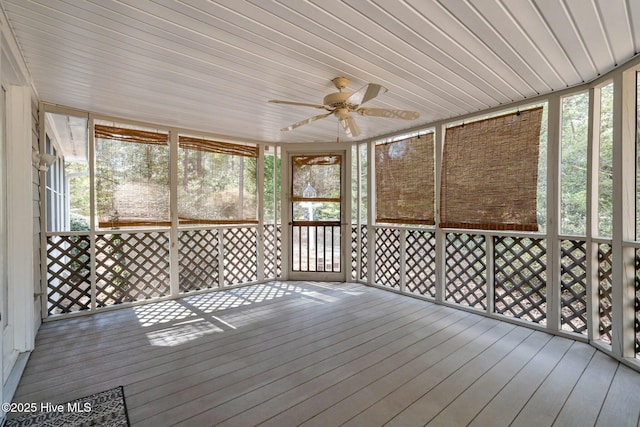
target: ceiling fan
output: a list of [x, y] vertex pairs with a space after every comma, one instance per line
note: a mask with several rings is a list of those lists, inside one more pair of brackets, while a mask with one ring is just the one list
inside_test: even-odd
[[276, 100], [270, 100], [267, 102], [311, 107], [323, 109], [329, 112], [314, 116], [291, 125], [280, 130], [288, 131], [312, 122], [326, 117], [332, 114], [336, 116], [348, 136], [353, 137], [360, 135], [360, 131], [355, 120], [349, 113], [355, 112], [363, 116], [373, 116], [402, 119], [407, 120], [413, 120], [419, 118], [419, 112], [412, 111], [380, 108], [365, 108], [360, 106], [388, 90], [379, 84], [369, 83], [353, 93], [343, 91], [349, 83], [349, 79], [345, 77], [336, 77], [332, 81], [339, 91], [325, 96], [323, 100], [323, 104], [316, 104], [292, 101]]

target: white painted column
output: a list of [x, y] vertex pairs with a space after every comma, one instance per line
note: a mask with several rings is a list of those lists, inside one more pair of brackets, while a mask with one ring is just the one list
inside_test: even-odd
[[179, 262], [180, 258], [179, 249], [179, 233], [178, 228], [179, 224], [178, 205], [178, 197], [177, 193], [178, 185], [178, 141], [179, 133], [177, 129], [173, 128], [170, 131], [170, 139], [169, 143], [170, 155], [170, 175], [169, 179], [170, 185], [170, 219], [171, 223], [170, 234], [170, 248], [169, 252], [170, 260], [170, 294], [172, 298], [177, 298], [180, 292], [179, 285]]
[[33, 350], [35, 345], [34, 302], [35, 287], [34, 280], [34, 254], [33, 239], [34, 229], [33, 218], [32, 153], [32, 125], [31, 92], [30, 87], [10, 85], [7, 91], [7, 171], [10, 178], [7, 191], [8, 247], [8, 268], [9, 292], [14, 302], [11, 322], [13, 322], [15, 334], [15, 348], [20, 352]]
[[442, 175], [442, 167], [444, 143], [445, 134], [446, 130], [444, 125], [435, 126], [434, 142], [435, 148], [435, 163], [436, 167], [435, 174], [436, 185], [435, 192], [435, 219], [436, 227], [435, 231], [436, 245], [435, 252], [436, 270], [436, 282], [435, 297], [436, 301], [441, 302], [445, 301], [445, 295], [446, 277], [445, 273], [446, 263], [445, 256], [446, 258], [445, 243], [446, 237], [445, 233], [440, 226], [440, 203]]
[[635, 116], [636, 112], [635, 99], [635, 70], [629, 70], [624, 73], [614, 73], [613, 126], [613, 198], [612, 265], [612, 351], [617, 356], [634, 358], [635, 354], [634, 308], [635, 280], [635, 248], [624, 246], [624, 242], [635, 240]]
[[559, 95], [549, 96], [548, 106], [547, 165], [547, 222], [546, 226], [547, 242], [547, 327], [552, 333], [561, 329], [561, 319], [560, 315], [561, 305], [560, 300], [561, 296], [560, 283], [560, 262], [561, 254], [559, 237], [560, 207], [560, 189], [559, 185], [561, 152], [560, 145], [561, 113], [561, 104]]

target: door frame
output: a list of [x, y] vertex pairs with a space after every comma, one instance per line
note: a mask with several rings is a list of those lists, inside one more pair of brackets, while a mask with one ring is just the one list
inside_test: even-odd
[[[329, 143], [321, 143], [319, 144], [282, 144], [282, 160], [284, 164], [281, 168], [282, 196], [281, 212], [282, 224], [282, 262], [283, 270], [282, 275], [285, 280], [307, 280], [345, 282], [350, 277], [347, 273], [350, 256], [349, 226], [351, 222], [351, 178], [352, 146], [347, 144]], [[340, 273], [328, 272], [294, 272], [292, 255], [293, 251], [292, 232], [291, 222], [292, 224], [291, 161], [291, 155], [318, 155], [321, 154], [338, 154], [342, 155], [341, 176], [341, 248], [340, 261], [341, 269]]]

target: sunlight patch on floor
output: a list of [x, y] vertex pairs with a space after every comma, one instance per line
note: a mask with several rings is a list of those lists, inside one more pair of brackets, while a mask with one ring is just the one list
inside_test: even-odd
[[188, 322], [184, 322], [180, 324], [173, 325], [158, 331], [153, 331], [146, 334], [146, 336], [152, 346], [170, 347], [177, 346], [202, 337], [211, 334], [224, 332], [224, 330], [208, 321], [201, 318]]

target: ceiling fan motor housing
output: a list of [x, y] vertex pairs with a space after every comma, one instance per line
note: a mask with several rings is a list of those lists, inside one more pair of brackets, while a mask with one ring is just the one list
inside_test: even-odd
[[323, 102], [324, 105], [329, 106], [335, 108], [344, 107], [351, 108], [355, 108], [355, 105], [347, 105], [346, 100], [353, 94], [349, 92], [337, 92], [328, 95], [324, 97]]

